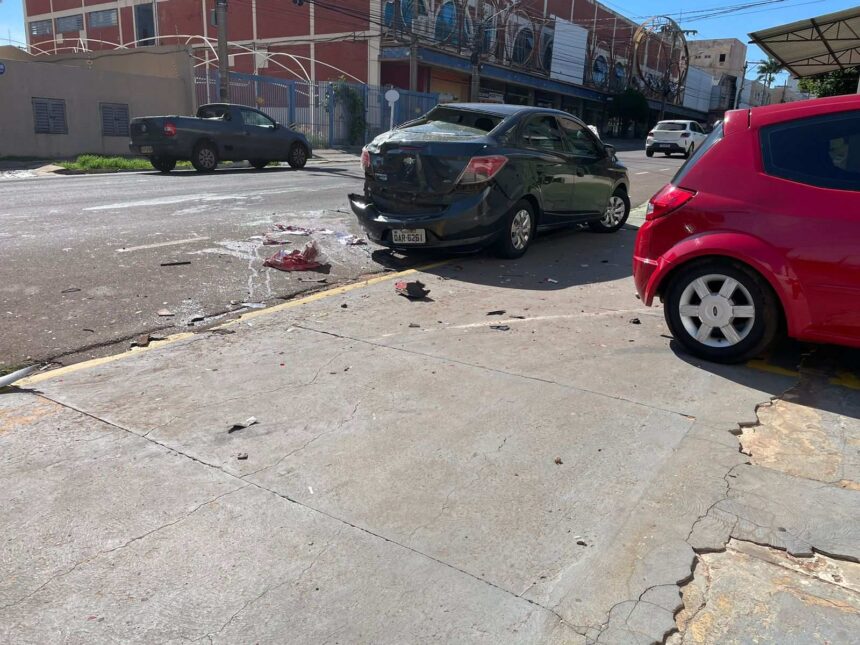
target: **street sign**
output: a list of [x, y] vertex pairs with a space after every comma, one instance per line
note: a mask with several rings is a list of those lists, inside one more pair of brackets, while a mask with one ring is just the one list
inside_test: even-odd
[[397, 90], [392, 88], [387, 91], [384, 96], [389, 105], [390, 113], [390, 130], [394, 128], [394, 106], [396, 102], [400, 99], [400, 94]]

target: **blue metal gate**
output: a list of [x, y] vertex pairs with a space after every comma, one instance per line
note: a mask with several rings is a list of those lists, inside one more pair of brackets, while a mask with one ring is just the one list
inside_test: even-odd
[[[307, 82], [230, 72], [230, 96], [233, 103], [257, 107], [276, 120], [304, 133], [315, 148], [364, 144], [379, 134], [388, 130], [391, 122], [391, 109], [384, 97], [387, 89], [342, 81]], [[397, 89], [401, 97], [394, 105], [394, 126], [416, 118], [438, 104], [438, 95]], [[197, 105], [218, 101], [219, 90], [217, 73], [198, 70], [195, 82]]]

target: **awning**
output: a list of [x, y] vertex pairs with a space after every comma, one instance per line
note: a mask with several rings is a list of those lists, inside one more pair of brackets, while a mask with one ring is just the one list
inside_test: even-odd
[[773, 58], [779, 61], [794, 77], [804, 77], [813, 76], [836, 70], [847, 69], [860, 65], [860, 6], [850, 9], [755, 32], [749, 34], [752, 42], [760, 47]]

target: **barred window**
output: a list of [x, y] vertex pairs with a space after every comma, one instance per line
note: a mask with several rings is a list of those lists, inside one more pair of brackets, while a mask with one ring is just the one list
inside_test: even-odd
[[93, 29], [98, 28], [102, 28], [116, 26], [118, 23], [117, 12], [114, 8], [109, 10], [96, 11], [88, 13], [88, 18], [89, 28]]
[[35, 133], [50, 134], [67, 134], [68, 130], [67, 126], [65, 101], [62, 99], [40, 98], [33, 98], [32, 101], [35, 131]]
[[52, 22], [49, 18], [48, 20], [30, 21], [29, 26], [30, 35], [35, 36], [50, 35], [53, 33], [52, 26]]
[[102, 131], [102, 136], [115, 136], [122, 137], [129, 136], [129, 109], [127, 104], [107, 103], [100, 103]]
[[76, 14], [68, 16], [56, 18], [56, 33], [63, 33], [79, 31], [83, 30], [83, 14]]

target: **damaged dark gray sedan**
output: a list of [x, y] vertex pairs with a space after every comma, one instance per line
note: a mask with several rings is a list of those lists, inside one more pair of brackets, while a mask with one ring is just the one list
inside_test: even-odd
[[501, 256], [515, 259], [527, 251], [538, 229], [586, 223], [595, 232], [614, 233], [626, 223], [630, 208], [627, 168], [617, 161], [612, 147], [604, 145], [583, 122], [565, 112], [522, 106], [482, 104], [447, 104], [436, 107], [420, 119], [405, 124], [376, 138], [362, 151], [365, 185], [364, 195], [349, 195], [351, 207], [372, 241], [397, 249], [428, 248], [474, 249], [492, 245]]

